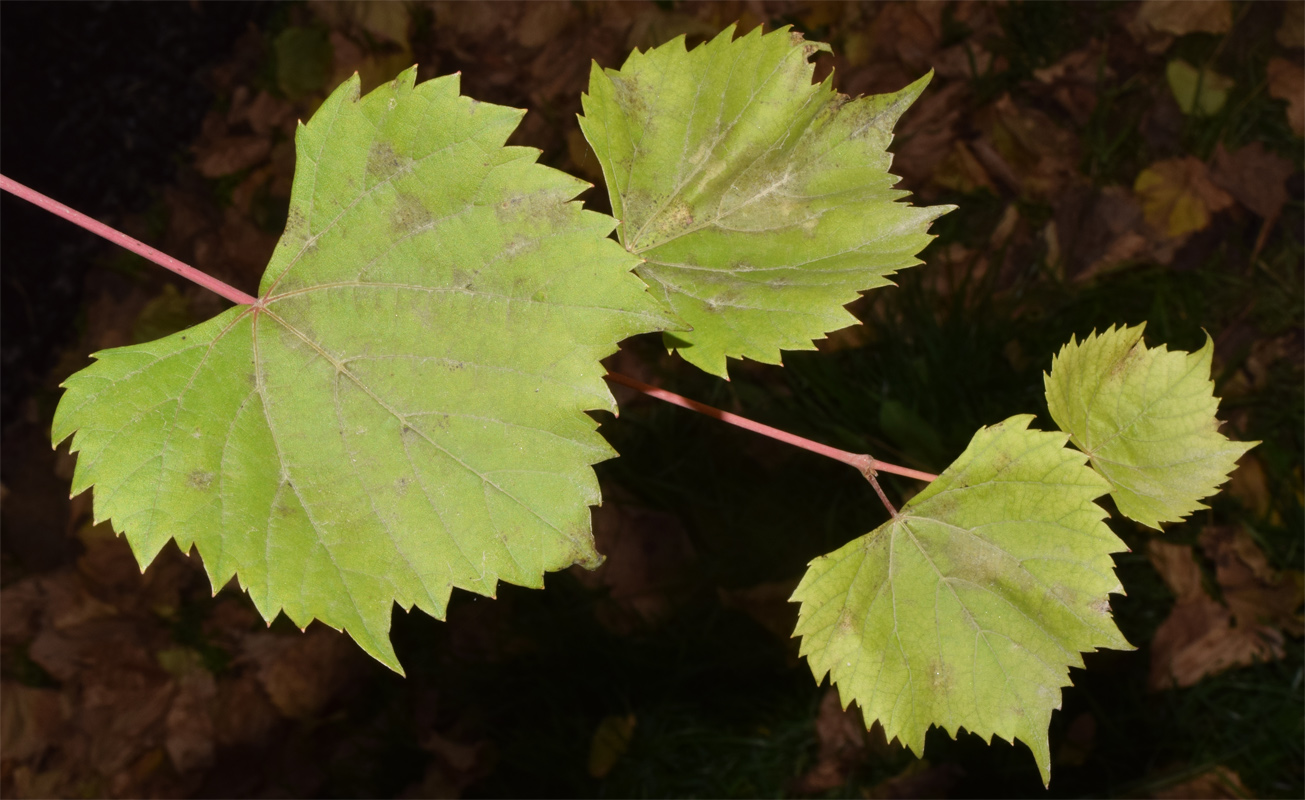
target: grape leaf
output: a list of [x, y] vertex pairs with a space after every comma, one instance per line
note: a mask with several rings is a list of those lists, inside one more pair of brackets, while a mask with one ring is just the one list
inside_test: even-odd
[[97, 362], [68, 379], [51, 434], [56, 443], [75, 433], [74, 495], [95, 485], [94, 514], [126, 535], [143, 569], [172, 537], [184, 551], [196, 545], [215, 589], [236, 575], [267, 620], [282, 609], [300, 627], [315, 619], [348, 632], [373, 656], [401, 672], [388, 635], [393, 602], [442, 617], [453, 586], [492, 596], [497, 580], [540, 587], [544, 571], [601, 561], [593, 546], [588, 507], [600, 501], [592, 464], [614, 455], [584, 410], [615, 408], [599, 362], [624, 337], [673, 325], [631, 271], [636, 261], [608, 238], [615, 221], [569, 202], [586, 184], [535, 163], [538, 150], [502, 146], [524, 112], [461, 98], [457, 75], [415, 85], [415, 67], [360, 100], [357, 75], [338, 88], [297, 135], [297, 164], [287, 228], [263, 276], [258, 304], [230, 309], [205, 323], [159, 341], [96, 353]]
[[894, 123], [929, 82], [928, 75], [895, 94], [850, 99], [832, 90], [832, 76], [813, 86], [811, 56], [829, 45], [807, 42], [783, 28], [763, 36], [759, 28], [733, 42], [734, 25], [709, 42], [686, 53], [683, 37], [645, 53], [634, 51], [620, 71], [593, 68], [580, 124], [602, 167], [623, 246], [644, 261], [636, 271], [693, 331], [666, 336], [668, 345], [703, 370], [726, 378], [726, 356], [780, 364], [780, 350], [814, 349], [812, 340], [857, 322], [843, 307], [861, 291], [890, 284], [887, 275], [920, 262], [914, 256], [928, 243], [927, 225], [951, 207], [915, 208], [896, 201], [907, 194], [891, 188], [889, 144]]
[[1162, 522], [1176, 521], [1205, 506], [1199, 502], [1227, 480], [1239, 457], [1257, 443], [1232, 442], [1218, 432], [1217, 407], [1210, 376], [1213, 344], [1207, 335], [1206, 345], [1197, 353], [1169, 352], [1163, 345], [1149, 350], [1142, 341], [1144, 325], [1090, 334], [1081, 344], [1073, 339], [1053, 359], [1051, 374], [1043, 376], [1049, 409], [1055, 422], [1090, 459], [1093, 467], [1111, 483], [1111, 494], [1121, 513], [1157, 531]]
[[1127, 548], [1102, 522], [1106, 512], [1092, 501], [1106, 492], [1108, 484], [1085, 464], [1085, 455], [1064, 447], [1066, 435], [1027, 429], [1031, 415], [1013, 417], [976, 433], [967, 449], [941, 476], [906, 504], [894, 519], [834, 552], [814, 560], [790, 600], [801, 603], [795, 634], [818, 682], [829, 673], [845, 705], [857, 701], [868, 720], [878, 718], [887, 733], [921, 755], [927, 730], [934, 723], [955, 736], [962, 727], [985, 738], [1021, 739], [1031, 748], [1046, 783], [1050, 767], [1047, 733], [1052, 710], [1060, 706], [1060, 688], [1069, 684], [1068, 666], [1083, 667], [1080, 652], [1102, 647], [1132, 649], [1112, 622], [1107, 594], [1122, 592], [1110, 554]]

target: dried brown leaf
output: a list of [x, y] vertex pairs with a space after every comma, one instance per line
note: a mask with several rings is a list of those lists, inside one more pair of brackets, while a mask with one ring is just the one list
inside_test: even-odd
[[892, 174], [902, 177], [906, 187], [918, 193], [932, 176], [938, 165], [950, 151], [964, 114], [969, 95], [968, 87], [963, 83], [954, 83], [942, 87], [936, 92], [928, 92], [904, 115], [894, 139]]
[[1188, 0], [1145, 0], [1137, 10], [1136, 23], [1156, 32], [1182, 36], [1192, 33], [1227, 33], [1232, 27], [1232, 8], [1229, 0], [1205, 0], [1199, 3]]
[[989, 74], [994, 62], [994, 56], [971, 38], [940, 51], [932, 58], [932, 65], [939, 78], [954, 80], [969, 80]]
[[917, 798], [935, 798], [947, 796], [949, 792], [965, 775], [965, 769], [957, 764], [950, 763], [933, 765], [924, 758], [911, 763], [901, 773], [862, 792], [863, 796], [868, 800], [913, 800]]
[[677, 518], [667, 513], [612, 503], [606, 503], [593, 512], [593, 526], [596, 549], [607, 558], [600, 567], [592, 572], [574, 566], [571, 571], [584, 585], [609, 589], [609, 602], [597, 606], [600, 622], [614, 632], [629, 633], [642, 625], [655, 624], [669, 613], [684, 586], [686, 569], [697, 556], [686, 531]]
[[310, 0], [309, 9], [329, 26], [336, 29], [354, 29], [365, 30], [371, 37], [407, 47], [410, 24], [410, 15], [407, 2], [369, 2], [365, 0]]
[[144, 651], [124, 646], [123, 636], [104, 635], [106, 625], [98, 624], [93, 645], [99, 652], [93, 654], [79, 665], [80, 701], [72, 717], [90, 738], [89, 762], [101, 775], [113, 775], [125, 769], [148, 751], [162, 746], [165, 734], [164, 723], [176, 689], [175, 682], [153, 662], [136, 657]]
[[1299, 3], [1284, 3], [1280, 5], [1283, 10], [1282, 20], [1275, 37], [1277, 42], [1287, 48], [1305, 48], [1305, 4]]
[[3, 743], [3, 759], [17, 761], [37, 758], [55, 742], [65, 719], [65, 709], [59, 691], [35, 688], [10, 681], [2, 681], [0, 685], [0, 739]]
[[531, 49], [539, 47], [555, 39], [571, 23], [574, 12], [574, 8], [567, 4], [547, 3], [535, 3], [528, 5], [519, 23], [514, 30], [515, 40], [523, 47]]
[[981, 163], [965, 142], [957, 140], [953, 144], [951, 150], [937, 166], [934, 171], [933, 182], [939, 186], [961, 192], [970, 192], [983, 188], [997, 194], [998, 190]]
[[216, 741], [222, 746], [246, 746], [259, 747], [267, 743], [281, 717], [263, 689], [257, 676], [252, 671], [233, 677], [225, 677], [218, 682], [216, 699], [214, 703], [214, 732]]
[[718, 595], [724, 607], [742, 611], [782, 641], [791, 642], [797, 619], [797, 606], [789, 601], [801, 578], [794, 578], [789, 580], [769, 582], [742, 589], [731, 590], [719, 589]]
[[[179, 772], [207, 769], [213, 763], [216, 744], [216, 728], [213, 716], [213, 708], [217, 693], [217, 684], [213, 675], [205, 669], [196, 651], [177, 648], [181, 655], [171, 660], [178, 688], [165, 719], [165, 749], [175, 769]], [[159, 653], [161, 662], [164, 654]]]
[[270, 632], [262, 632], [245, 637], [242, 661], [253, 662], [258, 680], [270, 700], [282, 715], [298, 719], [310, 718], [326, 706], [360, 669], [362, 654], [345, 635], [315, 622], [301, 635], [280, 635]]
[[1089, 712], [1081, 712], [1070, 724], [1055, 757], [1055, 764], [1069, 766], [1082, 766], [1094, 748], [1098, 725], [1094, 716]]
[[685, 35], [690, 39], [706, 39], [719, 32], [719, 26], [688, 13], [668, 12], [656, 7], [647, 7], [642, 12], [635, 16], [630, 25], [626, 41], [627, 50], [639, 49], [644, 51], [661, 45], [680, 35]]
[[1034, 78], [1041, 84], [1050, 88], [1052, 97], [1080, 126], [1087, 123], [1096, 107], [1099, 94], [1099, 82], [1114, 78], [1114, 71], [1106, 62], [1104, 45], [1095, 39], [1088, 46], [1068, 54], [1052, 66], [1034, 70]]
[[1189, 547], [1152, 540], [1148, 545], [1148, 558], [1178, 599], [1172, 611], [1156, 632], [1151, 643], [1151, 667], [1149, 686], [1152, 690], [1193, 685], [1204, 677], [1238, 666], [1280, 658], [1284, 655], [1284, 632], [1299, 636], [1303, 626], [1300, 608], [1305, 599], [1305, 580], [1299, 572], [1277, 573], [1271, 569], [1259, 548], [1241, 529], [1209, 528], [1202, 535], [1203, 549], [1216, 565], [1216, 578], [1226, 605], [1210, 597], [1202, 586], [1201, 571]]
[[1227, 487], [1228, 494], [1240, 500], [1243, 505], [1254, 517], [1263, 518], [1271, 512], [1274, 499], [1269, 489], [1267, 477], [1261, 460], [1253, 453], [1247, 453], [1240, 459]]
[[1217, 581], [1226, 603], [1240, 627], [1279, 631], [1294, 636], [1305, 634], [1305, 619], [1300, 612], [1305, 600], [1305, 576], [1299, 571], [1277, 571], [1270, 566], [1265, 555], [1245, 529], [1228, 526], [1210, 526], [1201, 533], [1201, 544], [1206, 555], [1215, 565]]
[[227, 124], [232, 127], [245, 124], [258, 136], [268, 136], [275, 130], [282, 128], [294, 115], [294, 108], [290, 103], [262, 89], [255, 95], [248, 87], [240, 86], [233, 93], [230, 109], [227, 116]]
[[194, 146], [195, 160], [195, 167], [200, 174], [208, 178], [217, 178], [226, 176], [257, 165], [267, 158], [271, 150], [271, 141], [267, 136], [247, 135], [229, 135], [210, 140], [203, 140]]
[[1149, 796], [1158, 800], [1236, 800], [1252, 797], [1252, 793], [1235, 772], [1222, 764], [1194, 777], [1153, 791]]
[[1148, 244], [1146, 237], [1140, 235], [1144, 222], [1140, 206], [1129, 190], [1118, 186], [1103, 187], [1075, 186], [1064, 192], [1056, 206], [1054, 218], [1057, 244], [1064, 261], [1064, 271], [1067, 278], [1084, 280], [1146, 252]]
[[1216, 147], [1211, 174], [1212, 181], [1230, 194], [1241, 204], [1266, 220], [1275, 220], [1288, 199], [1286, 181], [1294, 170], [1292, 162], [1266, 150], [1262, 143], [1256, 142], [1229, 154], [1221, 142]]
[[[396, 74], [413, 65], [414, 59], [412, 52], [407, 46], [378, 50], [367, 49], [340, 30], [332, 30], [329, 36], [332, 53], [332, 67], [328, 85], [338, 85], [357, 72], [360, 79], [360, 92], [366, 93], [393, 79]], [[396, 5], [391, 3], [377, 3], [373, 5]]]
[[1007, 93], [980, 114], [980, 126], [985, 135], [972, 145], [975, 155], [992, 176], [1020, 194], [1038, 198], [1050, 198], [1059, 194], [1077, 175], [1079, 144], [1077, 137], [1060, 127], [1042, 112], [1017, 105]]
[[819, 746], [816, 764], [797, 780], [792, 787], [793, 792], [803, 794], [822, 793], [844, 785], [853, 769], [865, 759], [867, 731], [861, 712], [854, 703], [843, 709], [837, 688], [831, 687], [823, 695], [815, 722], [816, 733]]
[[1151, 643], [1151, 670], [1148, 685], [1151, 690], [1191, 686], [1206, 676], [1216, 674], [1236, 666], [1279, 658], [1283, 654], [1281, 637], [1267, 639], [1248, 629], [1235, 627], [1229, 610], [1206, 595], [1193, 600], [1178, 603], [1157, 630]]
[[1196, 562], [1190, 546], [1173, 544], [1157, 540], [1150, 540], [1147, 546], [1148, 559], [1159, 574], [1163, 581], [1179, 602], [1198, 599], [1204, 595], [1200, 565]]
[[434, 756], [422, 780], [407, 787], [399, 796], [403, 798], [456, 798], [461, 796], [466, 787], [488, 774], [493, 763], [493, 749], [488, 741], [465, 742], [436, 731], [431, 731], [422, 736], [419, 746]]

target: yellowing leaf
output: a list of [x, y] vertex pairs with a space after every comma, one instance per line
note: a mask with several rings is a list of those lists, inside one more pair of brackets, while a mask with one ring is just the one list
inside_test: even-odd
[[1145, 219], [1153, 228], [1171, 238], [1178, 238], [1207, 227], [1213, 214], [1231, 205], [1234, 199], [1211, 182], [1206, 164], [1191, 156], [1157, 162], [1141, 172], [1135, 182], [1134, 191], [1141, 203]]
[[734, 41], [734, 27], [687, 53], [682, 37], [646, 53], [634, 52], [619, 71], [593, 67], [581, 125], [604, 171], [622, 245], [643, 262], [636, 272], [692, 330], [666, 337], [668, 345], [703, 370], [725, 377], [728, 356], [779, 364], [782, 350], [815, 349], [812, 340], [857, 322], [843, 307], [865, 290], [889, 284], [888, 275], [919, 262], [914, 256], [928, 243], [927, 226], [947, 208], [914, 208], [899, 202], [906, 193], [891, 188], [898, 180], [888, 173], [893, 124], [925, 87], [927, 76], [896, 94], [850, 99], [833, 91], [831, 79], [813, 86], [811, 56], [829, 46], [808, 42], [784, 28], [763, 36], [760, 27]]
[[1180, 520], [1195, 510], [1207, 507], [1199, 502], [1224, 483], [1239, 457], [1257, 443], [1232, 442], [1218, 432], [1217, 407], [1210, 373], [1213, 343], [1208, 337], [1206, 344], [1198, 353], [1170, 352], [1163, 346], [1149, 349], [1142, 343], [1143, 325], [1095, 332], [1080, 343], [1072, 339], [1053, 360], [1051, 373], [1043, 377], [1049, 409], [1054, 420], [1111, 485], [1111, 494], [1121, 513], [1149, 527], [1159, 529], [1161, 523]]
[[609, 715], [601, 720], [592, 737], [588, 762], [588, 775], [597, 779], [605, 778], [615, 766], [617, 762], [627, 751], [633, 735], [637, 720], [634, 714], [623, 716]]
[[896, 518], [834, 552], [813, 560], [791, 600], [801, 603], [797, 635], [817, 681], [829, 673], [845, 705], [855, 700], [868, 721], [879, 719], [886, 733], [921, 755], [927, 730], [935, 723], [954, 736], [962, 727], [984, 738], [1020, 739], [1031, 748], [1045, 782], [1049, 780], [1050, 760], [1047, 731], [1052, 711], [1060, 706], [1060, 688], [1069, 684], [1068, 666], [1082, 666], [1081, 652], [1099, 648], [1131, 649], [1112, 622], [1107, 595], [1122, 592], [1110, 554], [1127, 548], [1102, 522], [1105, 512], [1094, 501], [1110, 486], [1084, 464], [1085, 456], [1065, 447], [1066, 435], [1027, 429], [1031, 416], [1018, 416], [979, 431], [963, 454], [936, 480], [906, 504]]
[[1176, 59], [1167, 64], [1166, 77], [1170, 88], [1180, 108], [1185, 114], [1199, 116], [1209, 116], [1218, 112], [1226, 102], [1229, 92], [1235, 84], [1233, 80], [1207, 69], [1201, 70], [1182, 60]]
[[588, 510], [600, 500], [592, 464], [614, 455], [584, 411], [615, 408], [599, 362], [630, 334], [667, 328], [665, 317], [630, 270], [637, 262], [606, 237], [615, 221], [569, 202], [586, 184], [535, 163], [537, 150], [503, 146], [523, 112], [460, 97], [457, 75], [414, 85], [416, 68], [360, 99], [357, 75], [337, 89], [296, 137], [298, 160], [286, 229], [262, 278], [259, 300], [159, 341], [96, 353], [97, 363], [69, 378], [52, 426], [55, 443], [75, 434], [74, 494], [95, 486], [94, 515], [125, 534], [143, 567], [173, 538], [184, 552], [196, 545], [215, 588], [236, 576], [269, 622], [281, 611], [302, 628], [315, 619], [348, 632], [375, 658], [400, 669], [387, 635], [394, 603], [442, 617], [454, 586], [492, 596], [499, 580], [538, 588], [546, 571], [597, 563]]

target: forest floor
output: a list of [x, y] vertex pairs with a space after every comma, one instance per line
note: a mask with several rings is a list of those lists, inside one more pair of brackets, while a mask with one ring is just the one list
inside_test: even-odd
[[[66, 500], [75, 457], [47, 441], [60, 383], [99, 349], [153, 339], [217, 314], [224, 302], [128, 254], [101, 248], [64, 294], [81, 302], [45, 354], [6, 356], [6, 393], [0, 617], [3, 729], [0, 792], [4, 797], [405, 796], [1301, 797], [1305, 790], [1302, 592], [1305, 585], [1305, 176], [1302, 172], [1305, 24], [1300, 3], [823, 3], [819, 2], [288, 4], [268, 7], [197, 80], [214, 99], [174, 155], [175, 171], [149, 183], [147, 209], [105, 216], [161, 250], [252, 293], [285, 221], [294, 167], [294, 132], [338, 82], [359, 71], [366, 91], [416, 62], [420, 81], [461, 70], [464, 95], [529, 111], [510, 143], [540, 148], [542, 162], [597, 184], [582, 199], [609, 212], [600, 171], [575, 121], [592, 62], [617, 69], [628, 52], [686, 35], [690, 47], [737, 21], [740, 30], [787, 25], [834, 48], [815, 68], [851, 96], [895, 91], [932, 69], [934, 81], [898, 125], [893, 170], [916, 204], [951, 204], [920, 264], [850, 307], [865, 324], [833, 333], [815, 352], [786, 353], [784, 367], [732, 362], [728, 384], [667, 355], [655, 336], [633, 339], [608, 363], [645, 381], [845, 449], [937, 472], [963, 450], [974, 430], [1017, 413], [1044, 412], [1042, 374], [1069, 337], [1145, 321], [1147, 342], [1192, 351], [1214, 338], [1214, 376], [1227, 436], [1259, 441], [1209, 508], [1157, 534], [1116, 515], [1109, 524], [1132, 550], [1115, 558], [1127, 595], [1114, 598], [1116, 621], [1136, 651], [1088, 654], [1052, 723], [1053, 782], [1045, 791], [1026, 747], [932, 731], [922, 760], [840, 705], [797, 655], [789, 596], [807, 561], [880, 525], [885, 513], [856, 472], [632, 393], [619, 393], [620, 419], [601, 414], [602, 431], [622, 457], [598, 466], [606, 503], [593, 513], [602, 569], [552, 574], [543, 592], [504, 586], [494, 601], [457, 592], [446, 622], [395, 612], [394, 639], [407, 679], [366, 658], [348, 638], [314, 623], [304, 634], [282, 617], [268, 627], [234, 584], [214, 594], [197, 560], [170, 546], [145, 573], [109, 526], [92, 524], [90, 492]], [[6, 315], [39, 308], [41, 287], [6, 277]], [[890, 478], [889, 493], [901, 499], [919, 488]], [[8, 150], [6, 174], [25, 180]], [[213, 13], [195, 3], [169, 14]], [[111, 4], [84, 13], [132, 13]]]

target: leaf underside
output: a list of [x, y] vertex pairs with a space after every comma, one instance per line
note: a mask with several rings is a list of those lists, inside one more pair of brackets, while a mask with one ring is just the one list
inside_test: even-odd
[[1084, 464], [1085, 456], [1065, 447], [1066, 435], [1027, 429], [1031, 416], [1018, 416], [978, 432], [965, 452], [936, 480], [904, 506], [896, 518], [830, 554], [814, 559], [791, 599], [801, 603], [796, 633], [817, 681], [829, 673], [845, 705], [855, 700], [868, 720], [879, 719], [889, 739], [896, 738], [921, 755], [927, 730], [935, 723], [954, 736], [963, 728], [989, 740], [993, 734], [1012, 742], [1017, 737], [1031, 747], [1045, 783], [1050, 778], [1050, 759], [1047, 735], [1051, 712], [1060, 706], [1061, 687], [1069, 685], [1068, 666], [1083, 666], [1080, 653], [1098, 648], [1131, 649], [1112, 621], [1107, 595], [1122, 592], [1110, 554], [1127, 548], [1102, 522], [1105, 512], [1092, 501], [1107, 491], [1107, 483]]
[[1089, 458], [1093, 467], [1111, 483], [1111, 495], [1122, 514], [1158, 531], [1163, 522], [1177, 521], [1206, 506], [1199, 502], [1226, 481], [1237, 460], [1256, 443], [1232, 442], [1218, 432], [1218, 399], [1213, 396], [1214, 384], [1210, 377], [1213, 343], [1208, 336], [1204, 348], [1194, 353], [1146, 347], [1142, 340], [1144, 325], [1090, 334], [1081, 344], [1072, 339], [1053, 360], [1051, 374], [1043, 376], [1050, 413], [1058, 425]]
[[832, 90], [832, 77], [813, 86], [811, 56], [828, 45], [806, 42], [785, 28], [762, 36], [760, 27], [735, 41], [733, 25], [709, 42], [686, 53], [683, 37], [645, 53], [634, 52], [619, 71], [593, 67], [580, 124], [603, 169], [623, 246], [643, 261], [637, 272], [692, 331], [665, 335], [669, 345], [703, 370], [726, 378], [727, 356], [779, 364], [781, 350], [815, 349], [811, 341], [858, 321], [843, 308], [862, 291], [889, 284], [888, 275], [920, 262], [914, 257], [929, 242], [928, 224], [951, 207], [916, 208], [897, 202], [907, 194], [894, 188], [887, 149], [895, 122], [928, 83], [929, 75], [895, 94], [850, 99]]
[[672, 325], [630, 270], [637, 262], [607, 237], [615, 222], [569, 202], [586, 184], [535, 163], [537, 150], [502, 146], [524, 112], [459, 97], [457, 75], [415, 85], [415, 67], [360, 100], [357, 75], [337, 89], [297, 136], [297, 164], [287, 228], [262, 279], [259, 304], [234, 308], [194, 328], [154, 342], [97, 353], [97, 362], [69, 379], [53, 425], [56, 443], [71, 435], [78, 458], [73, 493], [95, 486], [95, 515], [125, 533], [143, 568], [171, 538], [185, 551], [196, 545], [215, 589], [235, 575], [268, 621], [282, 609], [301, 628], [314, 619], [350, 633], [368, 653], [401, 672], [388, 637], [393, 602], [443, 617], [452, 586], [491, 596], [499, 580], [537, 588], [545, 571], [599, 562], [590, 531], [589, 506], [600, 502], [592, 464], [614, 455], [584, 411], [615, 408], [599, 363], [623, 338]]

